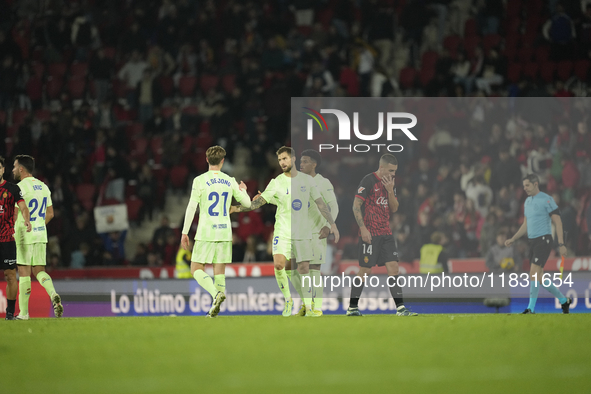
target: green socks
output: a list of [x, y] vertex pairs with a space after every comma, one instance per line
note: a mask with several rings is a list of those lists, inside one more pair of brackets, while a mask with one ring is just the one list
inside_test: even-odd
[[286, 300], [291, 300], [291, 295], [289, 287], [289, 284], [287, 276], [285, 269], [280, 269], [282, 270], [275, 269], [275, 276], [280, 290], [284, 296]]
[[216, 287], [213, 282], [212, 278], [206, 273], [202, 270], [196, 270], [193, 275], [193, 276], [202, 288], [204, 288], [214, 299], [218, 291]]
[[226, 287], [225, 274], [219, 274], [214, 276], [215, 282], [215, 286], [218, 291], [223, 292], [225, 293]]
[[20, 315], [28, 315], [28, 308], [29, 300], [31, 292], [31, 277], [19, 277], [19, 298], [18, 296], [19, 303]]
[[300, 273], [296, 270], [293, 270], [289, 271], [285, 271], [290, 273], [289, 276], [292, 283], [297, 292], [301, 299], [303, 299], [302, 286], [302, 278]]
[[323, 286], [322, 277], [319, 270], [310, 269], [310, 274], [312, 278], [313, 293], [314, 309], [317, 310], [322, 310], [323, 302]]
[[55, 293], [55, 289], [51, 278], [45, 271], [42, 271], [38, 273], [36, 277], [39, 282], [45, 289], [47, 293], [50, 297]]
[[[311, 280], [312, 278], [309, 272], [305, 274], [301, 274], [301, 285], [300, 287], [303, 301], [306, 307], [306, 309], [310, 309], [311, 308], [312, 298], [312, 285]], [[298, 276], [300, 276], [299, 273]]]

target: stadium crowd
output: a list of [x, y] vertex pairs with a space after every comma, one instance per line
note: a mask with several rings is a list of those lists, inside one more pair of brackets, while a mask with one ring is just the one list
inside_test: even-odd
[[[226, 171], [249, 185], [249, 193], [261, 189], [279, 169], [273, 151], [289, 141], [290, 97], [353, 97], [424, 96], [465, 98], [469, 126], [459, 128], [451, 121], [421, 132], [420, 146], [401, 155], [396, 187], [403, 210], [391, 220], [403, 261], [417, 258], [420, 246], [441, 230], [448, 257], [485, 256], [501, 230], [514, 233], [523, 218], [521, 176], [528, 171], [541, 175], [542, 186], [560, 205], [570, 253], [588, 254], [591, 189], [591, 140], [586, 108], [564, 107], [566, 116], [544, 123], [516, 115], [501, 123], [488, 121], [484, 97], [571, 97], [588, 95], [591, 48], [591, 1], [521, 0], [371, 0], [219, 1], [11, 0], [0, 3], [0, 149], [9, 159], [17, 154], [32, 154], [38, 162], [37, 175], [52, 189], [55, 218], [49, 225], [51, 266], [79, 266], [128, 264], [149, 265], [174, 264], [180, 236], [164, 217], [150, 244], [141, 244], [133, 261], [124, 260], [125, 233], [95, 234], [92, 207], [113, 202], [126, 202], [131, 222], [138, 225], [164, 208], [168, 188], [186, 191], [189, 179], [206, 170], [205, 149], [215, 143], [228, 151]], [[268, 240], [272, 231], [273, 211], [268, 205], [259, 211], [235, 215], [234, 261], [269, 261]], [[368, 161], [351, 165], [350, 172], [318, 168], [333, 181], [342, 213], [338, 221], [345, 237], [336, 247], [341, 258], [355, 249], [356, 233], [351, 208], [350, 174], [365, 175], [375, 163]], [[526, 245], [515, 246], [526, 256]]]

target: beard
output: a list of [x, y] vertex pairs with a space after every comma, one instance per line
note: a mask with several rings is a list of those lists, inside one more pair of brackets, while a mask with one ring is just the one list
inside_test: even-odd
[[293, 166], [291, 165], [287, 167], [283, 170], [283, 173], [287, 173], [291, 172]]

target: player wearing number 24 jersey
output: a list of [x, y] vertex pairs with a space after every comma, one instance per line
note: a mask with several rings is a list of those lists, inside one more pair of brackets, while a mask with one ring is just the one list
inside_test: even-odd
[[51, 277], [45, 272], [46, 258], [47, 231], [46, 226], [54, 216], [50, 190], [45, 184], [32, 175], [35, 168], [35, 162], [33, 157], [26, 155], [18, 155], [15, 159], [13, 173], [15, 180], [20, 181], [18, 184], [30, 213], [30, 221], [33, 231], [26, 233], [25, 224], [21, 213], [18, 216], [15, 228], [15, 237], [17, 248], [17, 261], [19, 273], [19, 304], [20, 312], [17, 319], [28, 320], [28, 303], [31, 291], [31, 272], [45, 289], [50, 297], [53, 304], [55, 316], [60, 318], [63, 314], [63, 308], [60, 297], [55, 290]]

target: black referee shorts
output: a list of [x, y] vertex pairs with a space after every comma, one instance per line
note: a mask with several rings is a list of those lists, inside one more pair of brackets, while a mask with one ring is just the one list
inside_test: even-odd
[[4, 270], [13, 269], [17, 269], [16, 258], [16, 244], [14, 240], [9, 242], [0, 242], [0, 269]]
[[361, 267], [370, 268], [374, 266], [384, 266], [386, 262], [395, 261], [399, 261], [396, 243], [393, 235], [382, 235], [378, 236], [372, 236], [372, 244], [365, 243], [361, 237], [359, 240], [359, 266]]
[[553, 246], [553, 239], [551, 235], [545, 235], [540, 237], [529, 239], [529, 258], [530, 264], [534, 264], [543, 268], [545, 265], [552, 250]]

